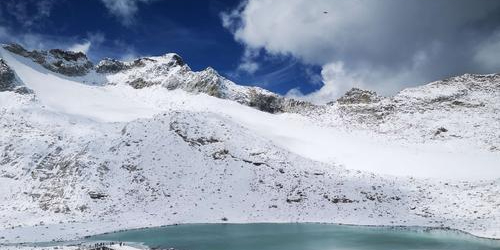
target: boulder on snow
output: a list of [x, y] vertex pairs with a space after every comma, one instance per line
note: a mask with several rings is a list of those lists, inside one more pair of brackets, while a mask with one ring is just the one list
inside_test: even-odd
[[448, 129], [444, 128], [445, 127], [441, 127], [437, 129], [434, 133], [435, 136], [440, 135], [440, 134], [448, 132]]
[[90, 191], [88, 194], [91, 199], [103, 199], [107, 197], [108, 196], [107, 194], [95, 191]]

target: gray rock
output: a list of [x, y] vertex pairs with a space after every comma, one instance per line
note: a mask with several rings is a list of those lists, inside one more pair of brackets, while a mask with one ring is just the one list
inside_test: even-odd
[[158, 84], [158, 83], [146, 81], [142, 78], [138, 78], [132, 81], [128, 82], [129, 85], [136, 89], [141, 89], [143, 88], [152, 86]]
[[28, 57], [30, 56], [30, 52], [25, 49], [20, 45], [18, 44], [13, 43], [11, 44], [5, 45], [4, 48], [5, 49], [13, 53], [23, 56]]
[[0, 59], [0, 91], [4, 91], [13, 90], [16, 84], [16, 79], [14, 71], [9, 67], [3, 59]]
[[14, 87], [14, 92], [18, 94], [24, 95], [29, 94], [33, 94], [34, 92], [33, 90], [25, 86], [19, 86], [15, 88]]
[[114, 59], [109, 58], [105, 58], [98, 63], [95, 68], [96, 72], [101, 73], [116, 73], [129, 68], [125, 63]]
[[89, 195], [91, 199], [103, 199], [109, 196], [107, 194], [95, 191], [91, 191], [87, 194]]
[[276, 95], [270, 95], [272, 94], [267, 95], [262, 93], [260, 93], [251, 88], [250, 92], [248, 105], [255, 108], [265, 112], [274, 113], [283, 112], [282, 106], [282, 102], [283, 102], [282, 98]]
[[[227, 87], [222, 83], [222, 78], [214, 69], [209, 67], [203, 71], [198, 74], [190, 80], [184, 83], [180, 83], [179, 87], [189, 92], [198, 93], [205, 93], [211, 96], [221, 98], [225, 98], [224, 89]], [[177, 63], [175, 60], [172, 62]]]
[[58, 49], [54, 49], [47, 51], [40, 51], [36, 50], [32, 51], [28, 51], [18, 44], [10, 44], [4, 46], [5, 49], [13, 53], [26, 57], [31, 58], [35, 62], [41, 65], [48, 70], [68, 76], [81, 76], [86, 74], [93, 68], [93, 64], [90, 62], [85, 54], [81, 52], [66, 51]]
[[247, 105], [255, 108], [262, 111], [270, 113], [293, 112], [293, 113], [305, 111], [315, 107], [313, 104], [305, 101], [300, 101], [283, 97], [273, 93], [256, 91], [255, 89], [250, 89], [249, 94], [249, 99]]
[[[364, 90], [357, 88], [352, 88], [352, 89], [346, 92], [343, 96], [336, 100], [340, 104], [363, 104], [374, 103], [380, 101], [381, 99], [374, 91]], [[331, 101], [329, 104], [333, 104]]]
[[181, 57], [179, 55], [175, 54], [172, 56], [172, 60], [171, 64], [173, 64], [170, 66], [184, 66], [185, 64], [185, 63]]

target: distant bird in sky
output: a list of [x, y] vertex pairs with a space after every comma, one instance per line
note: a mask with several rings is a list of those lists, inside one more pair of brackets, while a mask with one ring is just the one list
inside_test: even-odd
[[325, 11], [322, 13], [327, 14], [328, 14], [328, 11]]

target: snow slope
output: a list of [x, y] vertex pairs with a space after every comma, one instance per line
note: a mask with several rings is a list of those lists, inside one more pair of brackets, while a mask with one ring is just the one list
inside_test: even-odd
[[[428, 122], [437, 120], [440, 127], [448, 121], [435, 106], [420, 103], [431, 95], [418, 95], [427, 89], [403, 92], [393, 100], [384, 100], [380, 103], [345, 106], [335, 104], [295, 113], [270, 114], [233, 101], [239, 96], [246, 97], [248, 89], [235, 85], [230, 87], [233, 99], [223, 99], [203, 94], [193, 94], [180, 89], [170, 90], [163, 84], [173, 78], [168, 77], [160, 81], [164, 83], [136, 89], [124, 82], [157, 68], [153, 64], [103, 76], [114, 84], [88, 84], [96, 79], [93, 72], [86, 77], [66, 77], [50, 71], [25, 58], [0, 49], [1, 56], [16, 73], [22, 83], [33, 90], [34, 94], [22, 95], [12, 92], [0, 92], [0, 146], [3, 150], [0, 162], [0, 243], [73, 238], [117, 229], [191, 222], [220, 222], [223, 217], [233, 222], [278, 221], [313, 221], [357, 224], [447, 226], [488, 237], [500, 237], [500, 189], [499, 152], [484, 147], [499, 142], [498, 124], [486, 126], [480, 134], [465, 134], [460, 138], [434, 133], [435, 125]], [[493, 101], [476, 113], [491, 122], [498, 121], [498, 103]], [[387, 104], [398, 106], [380, 122], [365, 113], [375, 111]], [[462, 109], [449, 111], [460, 119], [462, 112], [471, 110]], [[499, 92], [492, 91], [488, 97], [495, 101]], [[459, 122], [456, 126], [468, 132], [468, 125], [461, 126]], [[411, 113], [412, 108], [426, 110]], [[415, 120], [420, 126], [410, 126]], [[357, 121], [369, 117], [367, 122]]]
[[15, 71], [22, 82], [34, 91], [43, 104], [53, 111], [73, 115], [77, 115], [107, 122], [114, 121], [128, 121], [139, 118], [146, 117], [150, 117], [159, 111], [153, 107], [144, 105], [142, 102], [138, 102], [133, 99], [128, 99], [126, 94], [117, 88], [110, 89], [110, 86], [100, 87], [86, 85], [59, 77], [55, 74], [26, 58], [12, 54], [1, 48], [0, 54]]
[[[369, 131], [359, 131], [347, 133], [340, 131], [335, 127], [318, 126], [309, 120], [299, 116], [286, 114], [278, 115], [269, 114], [224, 100], [211, 98], [173, 93], [163, 88], [155, 88], [144, 91], [135, 91], [123, 84], [102, 86], [91, 86], [64, 79], [25, 58], [13, 55], [2, 49], [0, 53], [28, 87], [34, 90], [41, 102], [53, 111], [109, 122], [130, 121], [139, 118], [147, 118], [162, 111], [170, 109], [213, 112], [226, 115], [239, 124], [259, 135], [272, 140], [275, 144], [299, 155], [322, 162], [341, 164], [349, 168], [385, 174], [462, 179], [500, 178], [498, 163], [499, 155], [469, 146], [461, 142], [456, 143], [452, 142], [427, 144], [391, 142]], [[126, 81], [123, 72], [121, 77], [110, 76], [113, 82]], [[363, 152], [363, 157], [359, 157], [359, 152]], [[158, 60], [163, 58], [153, 57]]]

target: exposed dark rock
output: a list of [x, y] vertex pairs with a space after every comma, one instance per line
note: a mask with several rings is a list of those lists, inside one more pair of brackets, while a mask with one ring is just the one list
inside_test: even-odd
[[302, 201], [302, 198], [300, 197], [298, 198], [287, 198], [286, 201], [288, 203], [297, 203]]
[[224, 159], [229, 156], [230, 156], [229, 151], [227, 149], [223, 149], [218, 151], [217, 151], [212, 154], [212, 158], [216, 160], [220, 160]]
[[53, 56], [55, 60], [50, 59], [45, 61], [42, 65], [47, 68], [56, 72], [69, 76], [79, 76], [84, 75], [89, 72], [93, 65], [88, 59], [85, 54], [81, 52], [77, 52], [65, 51], [57, 49], [53, 49], [48, 52]]
[[9, 67], [3, 59], [0, 59], [0, 91], [4, 91], [13, 90], [16, 84], [15, 83], [16, 80], [14, 71]]
[[[381, 98], [373, 91], [364, 90], [357, 88], [352, 88], [352, 89], [346, 92], [343, 96], [338, 99], [337, 98], [337, 103], [342, 104], [365, 104], [372, 103], [380, 101]], [[333, 104], [331, 101], [329, 104]]]
[[183, 60], [179, 55], [175, 54], [172, 57], [172, 59], [173, 65], [184, 66], [185, 64]]
[[18, 94], [22, 94], [23, 95], [28, 94], [32, 94], [34, 93], [33, 90], [25, 86], [19, 86], [15, 88], [14, 87], [14, 92]]
[[58, 49], [54, 49], [47, 51], [40, 51], [36, 50], [32, 51], [28, 51], [21, 46], [17, 44], [10, 44], [3, 47], [13, 53], [26, 57], [31, 58], [35, 62], [41, 65], [45, 68], [54, 72], [62, 74], [68, 76], [81, 76], [86, 74], [93, 68], [93, 64], [90, 62], [85, 54], [81, 52], [66, 51]]
[[443, 127], [439, 127], [441, 128], [438, 128], [434, 134], [436, 136], [442, 133], [448, 132], [449, 131], [445, 128]]
[[158, 83], [146, 81], [142, 78], [138, 78], [132, 81], [128, 82], [129, 85], [136, 89], [141, 89], [147, 87], [154, 86], [152, 85], [157, 85]]
[[449, 95], [437, 96], [439, 97], [434, 98], [429, 100], [429, 103], [438, 103], [449, 102], [453, 102], [458, 99], [468, 94], [466, 90], [461, 90], [456, 93]]
[[486, 105], [482, 102], [478, 103], [470, 103], [456, 100], [451, 103], [451, 104], [455, 106], [459, 106], [469, 108], [474, 108], [483, 107]]
[[95, 67], [96, 72], [105, 74], [108, 73], [112, 74], [117, 73], [121, 71], [128, 70], [134, 68], [143, 67], [146, 65], [146, 61], [153, 62], [157, 62], [153, 59], [149, 58], [141, 58], [137, 59], [132, 62], [123, 62], [115, 59], [109, 58], [105, 58], [99, 62]]
[[269, 92], [259, 91], [254, 88], [250, 88], [248, 96], [248, 101], [241, 103], [262, 111], [270, 113], [295, 112], [300, 112], [305, 110], [314, 108], [316, 106], [311, 103], [287, 98]]
[[66, 51], [59, 49], [53, 49], [49, 50], [50, 55], [51, 54], [55, 57], [59, 59], [63, 59], [67, 61], [73, 61], [75, 62], [82, 59], [85, 60], [87, 60], [87, 58], [85, 54], [81, 52]]
[[282, 97], [281, 100], [281, 108], [282, 112], [286, 112], [299, 113], [303, 111], [317, 108], [319, 107], [309, 102], [292, 99]]
[[221, 98], [225, 98], [223, 91], [224, 85], [222, 82], [222, 77], [213, 69], [209, 67], [195, 76], [192, 80], [180, 85], [181, 88], [189, 92], [200, 93], [205, 93], [211, 96]]
[[334, 197], [330, 197], [326, 194], [322, 196], [324, 198], [331, 202], [335, 204], [340, 203], [351, 203], [355, 202], [354, 200], [346, 198], [345, 196], [340, 197], [336, 196]]
[[126, 64], [120, 61], [114, 59], [108, 58], [106, 58], [102, 60], [95, 66], [96, 73], [116, 73], [120, 71], [125, 70], [129, 68]]
[[91, 199], [103, 199], [107, 197], [108, 196], [107, 194], [94, 191], [91, 191], [88, 193]]
[[208, 138], [204, 137], [200, 137], [193, 140], [199, 145], [206, 145], [208, 144], [220, 142], [218, 139], [212, 137]]
[[306, 197], [305, 193], [295, 187], [294, 187], [292, 191], [288, 194], [286, 201], [288, 203], [298, 203], [303, 201]]
[[243, 159], [242, 158], [243, 162], [252, 164], [256, 166], [259, 166], [264, 165], [268, 166], [268, 164], [264, 162], [257, 162], [249, 160]]
[[260, 93], [253, 89], [250, 90], [249, 99], [249, 106], [250, 106], [265, 112], [274, 113], [282, 112], [282, 100], [280, 96], [274, 95], [271, 94], [267, 95]]
[[125, 164], [120, 167], [130, 172], [134, 172], [142, 169], [143, 168], [139, 168], [137, 165], [133, 164]]
[[9, 51], [16, 54], [27, 57], [30, 56], [30, 52], [25, 49], [20, 45], [18, 44], [13, 43], [11, 44], [5, 45], [4, 48]]
[[187, 135], [187, 131], [185, 131], [179, 123], [175, 121], [174, 121], [170, 123], [169, 129], [175, 133], [179, 136], [187, 143], [192, 146], [200, 146], [215, 143], [220, 142], [220, 140], [216, 138], [212, 137], [202, 137], [192, 138]]

